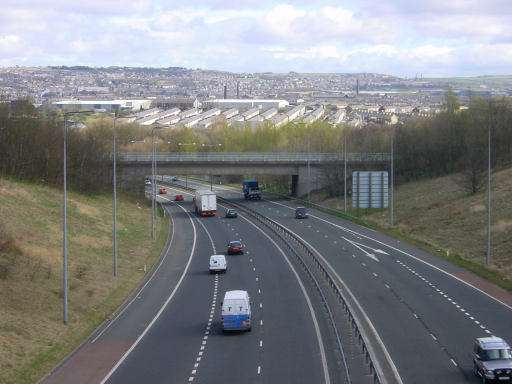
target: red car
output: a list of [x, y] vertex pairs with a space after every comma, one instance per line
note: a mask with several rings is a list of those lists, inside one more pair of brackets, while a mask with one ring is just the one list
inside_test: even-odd
[[175, 197], [175, 201], [182, 201], [184, 200], [184, 196], [182, 195], [176, 195]]
[[167, 190], [164, 188], [160, 188], [159, 190], [159, 194], [167, 194]]
[[232, 241], [228, 243], [228, 248], [227, 250], [228, 254], [242, 254], [244, 253], [244, 249], [243, 244], [239, 241]]

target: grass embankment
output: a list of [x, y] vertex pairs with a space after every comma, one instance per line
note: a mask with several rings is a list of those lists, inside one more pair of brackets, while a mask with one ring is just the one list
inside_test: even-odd
[[145, 276], [158, 258], [167, 238], [168, 227], [166, 219], [159, 218], [156, 222], [157, 240], [151, 240], [151, 207], [146, 200], [118, 194], [117, 224], [118, 232], [118, 276], [113, 277], [113, 212], [111, 196], [86, 196], [68, 191], [67, 198], [68, 262], [68, 325], [63, 325], [62, 250], [62, 191], [33, 184], [21, 184], [0, 178], [0, 383], [34, 383], [74, 349], [119, 306]]
[[[492, 215], [491, 236], [491, 265], [485, 266], [487, 247], [487, 189], [471, 196], [462, 191], [454, 176], [440, 178], [403, 184], [395, 189], [394, 216], [394, 228], [389, 230], [389, 210], [375, 210], [371, 212], [361, 209], [361, 218], [385, 233], [413, 244], [474, 272], [500, 286], [512, 291], [512, 218], [512, 168], [493, 173], [491, 181], [491, 211]], [[319, 203], [337, 209], [343, 209], [343, 200], [331, 199]], [[357, 211], [351, 209], [349, 213], [355, 216]], [[347, 206], [353, 205], [350, 199]]]

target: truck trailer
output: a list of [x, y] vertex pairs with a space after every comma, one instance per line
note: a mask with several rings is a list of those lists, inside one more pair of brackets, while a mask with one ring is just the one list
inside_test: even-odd
[[216, 215], [217, 206], [216, 203], [216, 194], [208, 190], [196, 190], [194, 198], [195, 213], [202, 216], [212, 216]]

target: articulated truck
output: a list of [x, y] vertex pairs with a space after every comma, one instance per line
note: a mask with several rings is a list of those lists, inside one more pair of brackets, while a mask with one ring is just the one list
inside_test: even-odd
[[216, 215], [217, 206], [216, 203], [216, 194], [208, 190], [196, 190], [194, 198], [195, 213], [202, 216], [211, 216]]

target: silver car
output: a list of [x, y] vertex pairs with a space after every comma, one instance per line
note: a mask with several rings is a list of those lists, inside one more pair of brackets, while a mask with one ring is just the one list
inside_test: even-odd
[[495, 382], [508, 382], [508, 383], [512, 382], [512, 353], [510, 347], [502, 338], [492, 336], [494, 337], [477, 338], [474, 343], [474, 356], [473, 360], [474, 364], [474, 374], [482, 378], [482, 383]]

